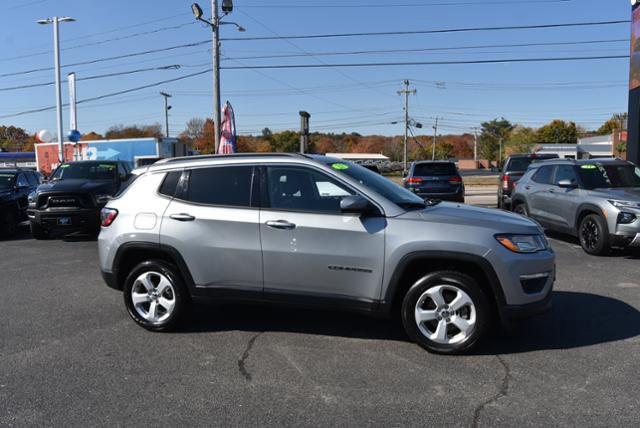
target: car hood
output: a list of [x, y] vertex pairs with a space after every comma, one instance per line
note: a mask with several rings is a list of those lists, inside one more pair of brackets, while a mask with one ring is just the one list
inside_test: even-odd
[[434, 223], [472, 226], [494, 230], [496, 234], [501, 233], [524, 234], [534, 234], [543, 233], [541, 228], [535, 221], [513, 213], [492, 209], [476, 207], [468, 205], [443, 202], [416, 212], [423, 220]]
[[117, 189], [117, 183], [110, 181], [90, 181], [79, 179], [68, 179], [66, 180], [54, 181], [43, 184], [38, 187], [38, 193], [47, 192], [88, 192], [94, 194], [113, 194]]
[[622, 200], [627, 201], [640, 202], [640, 187], [633, 188], [609, 188], [589, 190], [589, 196], [593, 196], [608, 199]]

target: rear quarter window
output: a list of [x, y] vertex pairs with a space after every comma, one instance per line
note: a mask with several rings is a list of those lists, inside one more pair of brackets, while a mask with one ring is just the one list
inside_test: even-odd
[[173, 197], [176, 193], [177, 187], [180, 179], [182, 175], [182, 170], [178, 171], [171, 171], [167, 173], [158, 191], [161, 194], [166, 196]]

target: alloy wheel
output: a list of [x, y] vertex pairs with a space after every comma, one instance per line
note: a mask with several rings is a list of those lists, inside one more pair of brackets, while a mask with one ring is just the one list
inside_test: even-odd
[[585, 247], [590, 250], [594, 250], [597, 246], [599, 242], [600, 238], [600, 231], [598, 226], [594, 220], [588, 219], [582, 224], [581, 231], [581, 237]]
[[161, 273], [153, 271], [148, 271], [141, 274], [134, 282], [131, 292], [131, 299], [134, 307], [139, 316], [152, 323], [162, 323], [170, 317], [174, 310], [176, 302], [176, 297], [174, 287], [168, 277]]
[[421, 333], [427, 338], [439, 344], [451, 345], [463, 342], [473, 333], [476, 322], [476, 307], [468, 294], [459, 288], [451, 285], [439, 285], [430, 288], [423, 293], [418, 300], [415, 307], [415, 321]]

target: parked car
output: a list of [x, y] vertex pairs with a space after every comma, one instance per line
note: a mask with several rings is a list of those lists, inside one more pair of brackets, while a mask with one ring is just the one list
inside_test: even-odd
[[601, 159], [597, 160], [555, 160], [533, 165], [518, 183], [513, 198], [514, 211], [523, 215], [530, 216], [549, 229], [570, 234], [579, 238], [582, 247], [588, 254], [599, 255], [606, 254], [613, 247], [640, 246], [640, 169], [630, 162], [617, 159]]
[[404, 184], [407, 189], [424, 199], [433, 199], [453, 201], [464, 203], [465, 189], [463, 181], [454, 162], [446, 161], [421, 161], [413, 163], [410, 167], [407, 175], [404, 179]]
[[559, 155], [551, 154], [537, 154], [515, 154], [508, 157], [505, 162], [500, 177], [500, 184], [498, 187], [498, 208], [507, 210], [511, 210], [512, 206], [512, 192], [517, 182], [524, 174], [531, 164], [551, 159], [557, 159]]
[[47, 182], [41, 185], [29, 195], [29, 206], [27, 211], [30, 222], [31, 233], [35, 239], [45, 239], [56, 234], [67, 235], [73, 233], [82, 233], [97, 234], [100, 227], [100, 210], [110, 198], [127, 185], [131, 171], [127, 162], [121, 161], [80, 161], [63, 163], [52, 173]]
[[27, 220], [27, 215], [28, 195], [37, 188], [40, 179], [38, 174], [34, 171], [26, 170], [19, 168], [0, 168], [0, 236], [11, 236], [15, 234], [19, 223]]
[[544, 236], [542, 229], [534, 222], [516, 214], [436, 201], [428, 202], [387, 179], [360, 166], [333, 158], [309, 155], [263, 154], [193, 157], [161, 161], [138, 172], [138, 177], [123, 193], [108, 202], [101, 214], [102, 229], [98, 239], [100, 265], [103, 277], [110, 287], [123, 291], [126, 308], [134, 321], [146, 329], [158, 331], [170, 329], [188, 312], [190, 302], [232, 300], [351, 310], [385, 315], [400, 314], [409, 337], [431, 352], [458, 353], [470, 350], [488, 332], [491, 319], [507, 322], [548, 309], [555, 275], [555, 257]]

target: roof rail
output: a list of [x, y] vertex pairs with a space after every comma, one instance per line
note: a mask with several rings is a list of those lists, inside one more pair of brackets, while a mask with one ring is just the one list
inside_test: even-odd
[[196, 160], [219, 159], [239, 158], [248, 157], [257, 157], [255, 156], [264, 157], [296, 157], [305, 156], [298, 153], [237, 153], [233, 154], [217, 154], [205, 155], [187, 156], [168, 158], [162, 159], [154, 163], [157, 165], [176, 162], [188, 160]]

